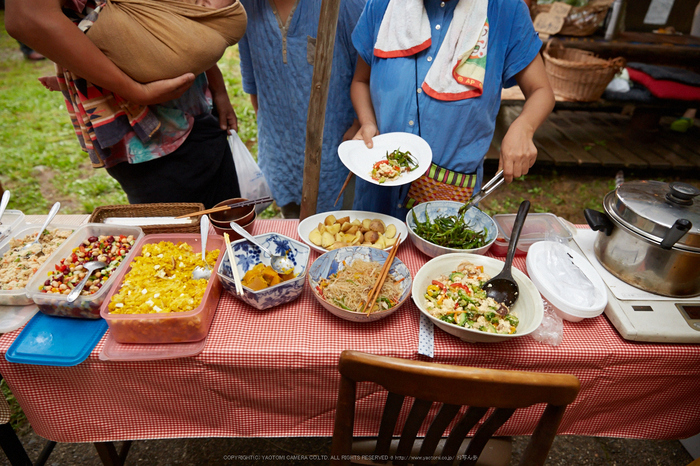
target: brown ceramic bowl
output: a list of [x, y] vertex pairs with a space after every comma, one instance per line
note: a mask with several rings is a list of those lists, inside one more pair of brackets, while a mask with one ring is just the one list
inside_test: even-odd
[[[232, 220], [242, 226], [246, 225], [254, 219], [256, 214], [254, 205], [231, 209], [226, 210], [209, 214], [209, 217], [212, 224], [220, 228], [230, 228], [229, 224]], [[218, 207], [248, 200], [244, 198], [233, 198], [220, 202], [213, 207]]]
[[[218, 234], [223, 236], [224, 232], [228, 233], [229, 237], [232, 242], [236, 240], [242, 239], [242, 237], [230, 227], [230, 222], [225, 223], [220, 226], [216, 224], [212, 221], [212, 226], [216, 232]], [[253, 215], [252, 219], [247, 224], [241, 225], [246, 231], [252, 234], [252, 228], [254, 224], [257, 217], [255, 210], [253, 210]], [[237, 223], [241, 224], [237, 220], [236, 224]]]

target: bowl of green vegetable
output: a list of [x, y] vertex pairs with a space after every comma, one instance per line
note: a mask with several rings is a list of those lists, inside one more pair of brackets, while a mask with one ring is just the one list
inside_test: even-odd
[[463, 203], [453, 201], [431, 201], [416, 205], [408, 213], [406, 219], [409, 235], [414, 245], [422, 252], [430, 257], [435, 257], [445, 254], [457, 252], [466, 252], [474, 254], [485, 254], [489, 249], [496, 239], [498, 230], [494, 220], [488, 215], [476, 207], [471, 207], [462, 216], [458, 212]]

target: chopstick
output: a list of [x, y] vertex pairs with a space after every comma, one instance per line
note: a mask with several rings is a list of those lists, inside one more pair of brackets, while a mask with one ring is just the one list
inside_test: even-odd
[[224, 237], [226, 245], [229, 260], [234, 278], [234, 282], [237, 294], [242, 296], [243, 292], [242, 285], [240, 276], [235, 262], [230, 240], [228, 233], [224, 231]]
[[335, 207], [340, 198], [347, 186], [353, 175], [353, 171], [350, 171], [347, 176], [337, 197], [333, 205]]
[[211, 213], [218, 212], [240, 207], [246, 207], [250, 206], [264, 203], [273, 202], [273, 198], [268, 196], [269, 197], [265, 197], [253, 200], [244, 201], [227, 205], [217, 207], [200, 211], [190, 213], [178, 216], [173, 218], [178, 219], [188, 217], [199, 216]]
[[367, 304], [363, 311], [369, 316], [378, 298], [384, 283], [385, 282], [399, 246], [400, 244], [400, 232], [397, 236], [396, 241], [389, 252], [389, 254], [381, 270], [377, 281], [368, 296]]

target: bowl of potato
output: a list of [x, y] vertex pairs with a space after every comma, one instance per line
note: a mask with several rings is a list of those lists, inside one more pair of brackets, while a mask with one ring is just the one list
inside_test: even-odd
[[368, 246], [380, 249], [390, 249], [397, 240], [403, 242], [408, 234], [405, 223], [391, 216], [372, 212], [356, 211], [337, 211], [335, 212], [327, 212], [308, 217], [298, 224], [298, 233], [301, 240], [314, 250], [320, 253], [349, 246]]

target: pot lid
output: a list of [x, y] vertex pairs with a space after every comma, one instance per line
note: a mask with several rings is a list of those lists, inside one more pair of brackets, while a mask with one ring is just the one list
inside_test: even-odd
[[615, 190], [607, 194], [604, 201], [604, 207], [606, 211], [615, 221], [637, 233], [655, 242], [661, 243], [669, 232], [676, 226], [684, 224], [684, 229], [688, 229], [686, 220], [691, 224], [690, 229], [674, 244], [680, 248], [697, 250], [700, 246], [700, 197], [700, 190], [694, 186], [686, 183], [678, 182], [667, 183], [658, 181], [633, 181], [623, 183]]

